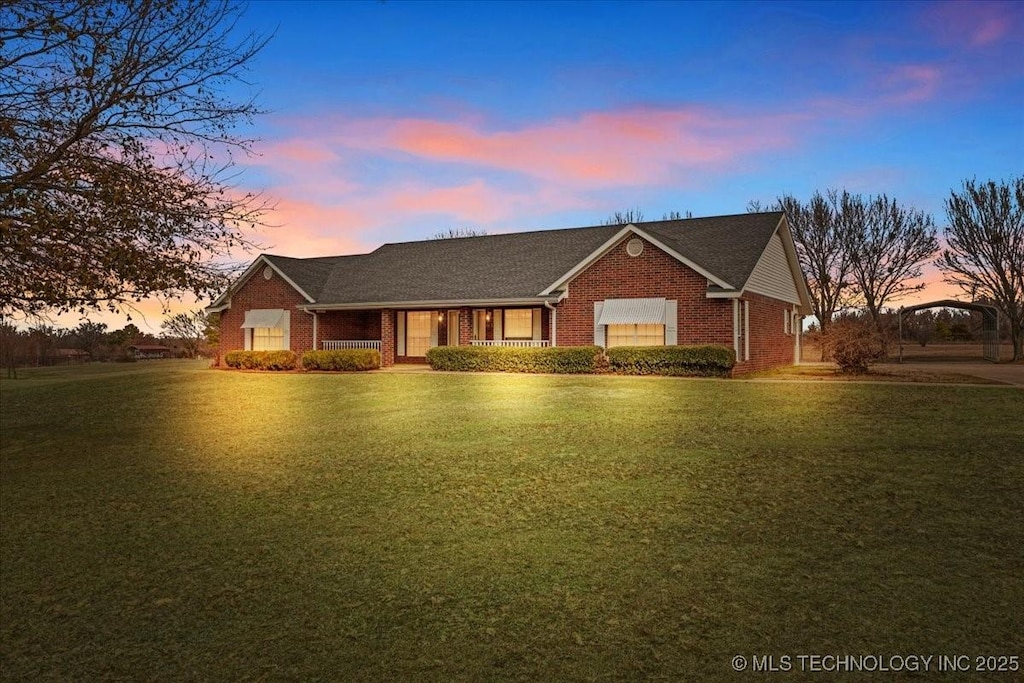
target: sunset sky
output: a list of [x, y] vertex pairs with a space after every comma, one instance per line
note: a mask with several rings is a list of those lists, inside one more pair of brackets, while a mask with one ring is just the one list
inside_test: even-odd
[[[903, 203], [928, 211], [944, 226], [943, 198], [965, 178], [1005, 179], [1024, 170], [1024, 3], [498, 3], [253, 2], [240, 29], [275, 35], [247, 74], [259, 103], [271, 112], [256, 122], [257, 156], [244, 160], [239, 187], [263, 192], [276, 206], [259, 238], [269, 251], [294, 257], [367, 252], [385, 242], [423, 239], [448, 228], [471, 227], [492, 233], [597, 224], [614, 211], [639, 207], [649, 220], [675, 210], [701, 216], [743, 212], [750, 199], [767, 203], [783, 192], [806, 198], [816, 189], [841, 188], [865, 194], [887, 192]], [[160, 307], [145, 303], [140, 328], [160, 329]], [[918, 301], [956, 293], [937, 282]], [[124, 318], [92, 316], [118, 329]]]

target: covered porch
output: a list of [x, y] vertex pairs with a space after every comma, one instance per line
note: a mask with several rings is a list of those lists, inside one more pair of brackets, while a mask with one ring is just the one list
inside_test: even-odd
[[313, 348], [324, 350], [355, 349], [374, 349], [380, 352], [383, 367], [398, 363], [424, 363], [427, 350], [437, 346], [491, 346], [523, 348], [538, 348], [554, 346], [555, 311], [543, 306], [489, 307], [478, 308], [464, 306], [457, 308], [382, 308], [358, 310], [327, 310], [311, 311], [315, 318]]

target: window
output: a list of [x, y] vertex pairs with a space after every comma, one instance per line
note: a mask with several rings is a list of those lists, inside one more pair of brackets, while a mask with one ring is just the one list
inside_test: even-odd
[[504, 339], [533, 339], [533, 309], [510, 309], [504, 311]]
[[245, 312], [245, 319], [242, 325], [245, 342], [245, 349], [258, 351], [285, 350], [289, 348], [289, 312], [283, 309], [250, 309]]
[[608, 324], [607, 329], [607, 344], [609, 348], [617, 346], [660, 346], [665, 344], [665, 326], [661, 324]]
[[430, 347], [431, 337], [431, 324], [434, 313], [429, 311], [411, 311], [407, 313], [406, 334], [406, 355], [416, 357], [425, 356], [427, 351]]
[[284, 330], [280, 327], [272, 328], [253, 328], [252, 333], [252, 350], [257, 351], [280, 350], [284, 349]]
[[473, 310], [473, 321], [472, 340], [484, 340], [486, 335], [486, 311], [483, 309]]

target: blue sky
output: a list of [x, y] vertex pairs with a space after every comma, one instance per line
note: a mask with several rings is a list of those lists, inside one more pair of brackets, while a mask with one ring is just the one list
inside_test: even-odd
[[[243, 160], [240, 189], [262, 191], [277, 206], [258, 238], [272, 253], [305, 256], [366, 252], [387, 241], [423, 239], [450, 227], [472, 227], [492, 233], [599, 223], [613, 211], [638, 207], [652, 220], [673, 209], [705, 216], [744, 212], [748, 200], [770, 201], [783, 192], [806, 198], [816, 189], [843, 188], [867, 194], [885, 192], [944, 221], [942, 199], [966, 177], [1004, 179], [1024, 171], [1024, 3], [816, 3], [389, 2], [252, 2], [239, 29], [274, 35], [247, 75], [260, 104], [271, 111], [255, 123], [258, 157]], [[924, 296], [933, 298], [953, 292], [936, 283]], [[159, 314], [146, 318], [150, 326], [159, 326]]]

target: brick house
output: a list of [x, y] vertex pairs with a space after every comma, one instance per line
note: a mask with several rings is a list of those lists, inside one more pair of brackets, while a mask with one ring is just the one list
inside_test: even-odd
[[799, 362], [801, 319], [811, 311], [807, 290], [784, 213], [772, 212], [385, 244], [370, 254], [299, 259], [266, 254], [259, 256], [232, 286], [212, 303], [208, 311], [221, 313], [221, 353], [234, 350], [379, 348], [383, 366], [406, 362], [423, 362], [426, 351], [436, 345], [495, 345], [519, 347], [597, 345], [721, 344], [736, 350], [736, 374]]

